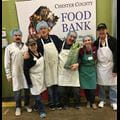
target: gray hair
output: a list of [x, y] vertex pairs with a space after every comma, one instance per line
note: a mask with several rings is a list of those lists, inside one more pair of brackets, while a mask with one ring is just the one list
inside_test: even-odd
[[94, 41], [94, 37], [91, 35], [87, 35], [83, 36], [83, 42], [86, 37], [92, 38], [90, 39], [93, 41]]
[[71, 33], [75, 33], [76, 35], [76, 39], [77, 37], [77, 32], [75, 31], [69, 31], [67, 35], [67, 38], [70, 34], [71, 36]]

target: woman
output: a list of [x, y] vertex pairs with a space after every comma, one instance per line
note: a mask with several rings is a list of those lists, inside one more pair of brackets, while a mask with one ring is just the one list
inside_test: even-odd
[[81, 88], [84, 89], [87, 100], [87, 108], [93, 107], [91, 108], [95, 109], [97, 108], [95, 104], [95, 99], [96, 83], [96, 49], [97, 48], [93, 47], [92, 42], [93, 44], [93, 38], [90, 36], [88, 35], [84, 37], [83, 40], [83, 46], [84, 44], [83, 48], [80, 49], [79, 56], [80, 65], [79, 70], [79, 75]]
[[79, 80], [78, 65], [76, 63], [71, 65], [70, 69], [65, 69], [64, 66], [66, 62], [70, 52], [70, 50], [72, 46], [75, 42], [77, 38], [77, 33], [74, 31], [69, 31], [65, 41], [63, 42], [61, 50], [59, 56], [58, 74], [58, 79], [59, 91], [61, 104], [64, 109], [67, 109], [65, 108], [69, 107], [69, 99], [72, 94], [74, 98], [74, 107], [78, 109], [82, 108], [80, 106], [80, 85]]
[[60, 51], [60, 46], [62, 42], [56, 35], [51, 35], [49, 34], [50, 30], [49, 32], [49, 27], [47, 23], [43, 20], [44, 21], [39, 22], [36, 27], [36, 30], [39, 36], [41, 36], [40, 38], [36, 40], [37, 42], [38, 48], [42, 53], [44, 57], [45, 75], [45, 81], [48, 91], [48, 102], [50, 110], [62, 109], [61, 108], [61, 106], [59, 101], [58, 86], [58, 79], [57, 81], [58, 77], [58, 55]]
[[37, 44], [35, 40], [30, 38], [29, 38], [27, 42], [29, 57], [29, 58], [24, 60], [24, 73], [27, 80], [28, 85], [30, 88], [31, 94], [34, 95], [36, 103], [36, 104], [38, 107], [38, 109], [40, 113], [40, 117], [42, 118], [46, 117], [46, 115], [44, 105], [41, 101], [40, 95], [44, 90], [45, 92], [46, 88], [44, 82], [44, 62], [43, 57], [40, 52], [37, 51]]

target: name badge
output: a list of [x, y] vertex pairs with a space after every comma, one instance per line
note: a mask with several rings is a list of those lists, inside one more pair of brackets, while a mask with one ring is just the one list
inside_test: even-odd
[[38, 58], [34, 57], [34, 61], [38, 60], [36, 59]]
[[87, 58], [89, 59], [87, 60], [93, 60], [93, 57], [91, 56]]

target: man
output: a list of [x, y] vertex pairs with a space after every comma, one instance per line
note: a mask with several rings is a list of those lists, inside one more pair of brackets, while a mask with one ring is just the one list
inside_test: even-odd
[[60, 106], [58, 92], [58, 55], [60, 51], [60, 47], [62, 43], [62, 41], [55, 35], [49, 35], [49, 27], [47, 23], [48, 22], [42, 21], [37, 24], [36, 29], [37, 33], [42, 37], [36, 41], [38, 42], [37, 43], [39, 51], [41, 51], [43, 55], [45, 64], [45, 79], [46, 85], [48, 89], [48, 95], [49, 103], [49, 107], [52, 109], [50, 110], [55, 110], [55, 108], [60, 108], [58, 109], [62, 108]]
[[79, 77], [79, 73], [77, 67], [78, 69], [78, 63], [71, 65], [71, 69], [65, 69], [64, 66], [67, 60], [70, 50], [71, 47], [75, 41], [77, 37], [77, 33], [75, 32], [69, 32], [65, 41], [63, 42], [60, 54], [59, 55], [59, 64], [58, 69], [59, 67], [58, 74], [59, 74], [58, 77], [58, 81], [60, 96], [60, 100], [63, 107], [63, 108], [67, 109], [65, 108], [69, 107], [69, 98], [71, 95], [72, 92], [73, 94], [75, 105], [76, 108], [80, 109], [80, 88]]
[[100, 103], [97, 105], [101, 108], [103, 108], [105, 103], [105, 89], [108, 88], [109, 88], [109, 96], [111, 105], [113, 109], [113, 110], [117, 110], [117, 56], [116, 52], [117, 48], [116, 43], [117, 45], [116, 39], [108, 34], [107, 28], [106, 24], [102, 23], [100, 23], [97, 28], [98, 35], [98, 39], [94, 42], [94, 44], [97, 48], [97, 55], [98, 59], [97, 68], [97, 78], [99, 87], [99, 91]]
[[11, 82], [12, 80], [13, 89], [16, 105], [16, 110], [15, 114], [16, 116], [20, 116], [21, 114], [21, 90], [24, 89], [25, 95], [25, 107], [27, 111], [28, 112], [32, 112], [32, 109], [28, 107], [29, 105], [29, 91], [23, 71], [23, 54], [27, 49], [27, 48], [22, 42], [22, 32], [18, 29], [13, 29], [11, 33], [11, 35], [13, 38], [13, 42], [6, 47], [5, 52], [5, 69], [6, 75], [8, 82]]

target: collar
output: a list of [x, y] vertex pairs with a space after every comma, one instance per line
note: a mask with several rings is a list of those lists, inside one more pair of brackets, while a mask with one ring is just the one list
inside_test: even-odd
[[15, 42], [16, 48], [17, 46], [20, 50], [23, 46], [25, 44], [23, 43], [22, 42], [18, 44], [18, 43]]
[[46, 39], [42, 38], [44, 42], [44, 43], [48, 43], [52, 41], [51, 40], [49, 36], [48, 39]]

